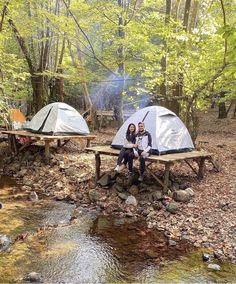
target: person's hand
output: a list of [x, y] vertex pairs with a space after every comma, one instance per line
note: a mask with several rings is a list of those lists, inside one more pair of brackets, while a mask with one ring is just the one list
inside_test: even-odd
[[133, 148], [137, 148], [139, 146], [137, 144], [133, 144]]
[[149, 155], [150, 154], [144, 151], [141, 153], [141, 155], [143, 158], [147, 158]]

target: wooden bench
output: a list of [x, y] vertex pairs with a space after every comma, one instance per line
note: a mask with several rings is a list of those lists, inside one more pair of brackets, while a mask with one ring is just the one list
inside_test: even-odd
[[[61, 146], [61, 141], [65, 141], [64, 144], [68, 142], [70, 140], [85, 140], [86, 142], [86, 147], [89, 147], [90, 145], [91, 140], [93, 140], [97, 137], [94, 135], [74, 135], [56, 136], [39, 134], [30, 132], [23, 130], [11, 130], [7, 131], [1, 131], [2, 134], [7, 134], [8, 136], [9, 145], [12, 152], [17, 155], [17, 154], [30, 145], [35, 142], [40, 141], [44, 142], [45, 151], [45, 155], [46, 161], [48, 161], [50, 156], [50, 143], [55, 141], [57, 142], [57, 146]], [[30, 137], [31, 139], [20, 147], [18, 147], [16, 141], [17, 141], [17, 137]]]
[[[195, 151], [181, 153], [177, 153], [161, 155], [150, 155], [146, 160], [146, 169], [162, 187], [164, 192], [168, 192], [169, 188], [168, 189], [169, 181], [170, 169], [172, 165], [176, 162], [184, 161], [191, 169], [196, 174], [199, 179], [203, 178], [205, 164], [205, 160], [208, 159], [218, 171], [218, 169], [212, 159], [212, 154], [202, 150], [201, 151], [193, 150]], [[120, 150], [114, 149], [109, 146], [95, 146], [97, 147], [86, 148], [86, 150], [95, 154], [96, 167], [95, 178], [97, 182], [100, 177], [101, 155], [119, 156]], [[157, 163], [164, 164], [165, 169], [164, 170], [164, 178], [163, 182], [150, 168], [153, 163]], [[197, 161], [198, 167], [197, 172], [194, 167], [190, 164], [191, 159]]]

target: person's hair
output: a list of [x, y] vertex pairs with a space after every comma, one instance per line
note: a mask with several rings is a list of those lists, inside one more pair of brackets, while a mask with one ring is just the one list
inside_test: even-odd
[[139, 125], [143, 124], [141, 125], [145, 126], [144, 122], [139, 122], [138, 125]]
[[133, 124], [134, 128], [134, 135], [136, 131], [136, 127], [134, 123], [130, 123], [128, 126], [126, 133], [126, 136], [130, 135], [130, 133], [131, 133], [129, 129], [131, 125], [132, 126]]

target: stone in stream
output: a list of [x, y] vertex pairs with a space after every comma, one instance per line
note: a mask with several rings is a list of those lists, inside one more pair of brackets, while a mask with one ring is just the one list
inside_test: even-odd
[[208, 264], [207, 268], [217, 271], [220, 271], [221, 269], [220, 265], [216, 264]]
[[202, 256], [203, 261], [209, 261], [213, 259], [213, 256], [207, 253], [203, 253]]
[[0, 235], [0, 252], [7, 251], [9, 250], [11, 243], [12, 245], [12, 240], [8, 237], [5, 235]]
[[30, 272], [24, 279], [25, 281], [34, 282], [43, 282], [43, 278], [42, 277], [39, 273], [35, 272]]

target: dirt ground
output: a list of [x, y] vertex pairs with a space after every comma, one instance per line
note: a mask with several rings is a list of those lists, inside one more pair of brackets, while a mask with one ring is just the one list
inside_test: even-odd
[[[173, 182], [191, 188], [195, 196], [187, 203], [178, 203], [178, 211], [173, 214], [166, 210], [168, 203], [173, 202], [172, 196], [163, 196], [159, 201], [154, 203], [146, 199], [147, 194], [140, 191], [137, 195], [138, 205], [129, 207], [120, 193], [111, 186], [103, 187], [94, 184], [94, 174], [95, 168], [94, 155], [83, 151], [84, 145], [71, 142], [61, 149], [54, 150], [50, 164], [46, 165], [42, 162], [43, 150], [35, 146], [14, 158], [10, 157], [6, 142], [0, 143], [2, 159], [2, 166], [0, 174], [16, 177], [22, 185], [20, 192], [13, 192], [12, 198], [19, 198], [19, 195], [32, 201], [32, 192], [36, 192], [40, 199], [51, 198], [73, 202], [80, 206], [100, 209], [103, 214], [115, 214], [121, 217], [139, 218], [141, 217], [145, 219], [149, 228], [155, 228], [165, 232], [169, 239], [177, 242], [186, 239], [193, 243], [197, 247], [206, 247], [212, 250], [218, 258], [228, 258], [236, 263], [236, 149], [236, 120], [230, 119], [218, 120], [216, 110], [199, 113], [200, 130], [196, 143], [198, 149], [204, 149], [211, 153], [220, 167], [220, 172], [216, 171], [210, 163], [206, 163], [206, 173], [203, 180], [198, 180], [190, 168], [183, 164], [177, 164], [171, 168]], [[97, 137], [93, 145], [110, 144], [117, 129], [107, 128], [95, 133]], [[110, 172], [116, 166], [116, 158], [108, 157], [102, 157], [101, 172]], [[147, 175], [146, 180], [150, 179], [144, 190], [148, 191], [155, 182]], [[157, 168], [161, 175], [162, 168]], [[127, 195], [125, 188], [122, 193]], [[123, 174], [125, 179], [125, 171]]]

